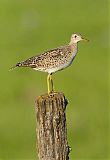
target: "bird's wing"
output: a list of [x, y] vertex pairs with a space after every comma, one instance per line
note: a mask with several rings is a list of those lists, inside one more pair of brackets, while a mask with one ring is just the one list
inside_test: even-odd
[[52, 49], [43, 53], [39, 55], [34, 56], [24, 61], [17, 63], [15, 67], [29, 67], [34, 68], [39, 67], [43, 67], [44, 63], [46, 62], [47, 65], [50, 65], [50, 61], [51, 63], [54, 59], [54, 62], [56, 59], [56, 61], [61, 57], [65, 55], [63, 54], [65, 54], [67, 50], [67, 46], [62, 46], [64, 47], [60, 47], [58, 48]]

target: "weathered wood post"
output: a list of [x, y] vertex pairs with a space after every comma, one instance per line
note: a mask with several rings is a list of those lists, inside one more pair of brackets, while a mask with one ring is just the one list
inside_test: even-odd
[[69, 160], [69, 156], [70, 148], [68, 145], [67, 139], [67, 135], [66, 116], [65, 111], [67, 103], [67, 101], [63, 93], [59, 93], [55, 92], [56, 93], [52, 93], [49, 95], [47, 94], [37, 97], [36, 101], [36, 116], [37, 126], [36, 130], [37, 134], [37, 146], [38, 156], [39, 160]]

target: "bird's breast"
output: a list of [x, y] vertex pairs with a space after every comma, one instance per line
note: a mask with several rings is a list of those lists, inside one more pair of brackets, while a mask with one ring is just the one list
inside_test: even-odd
[[67, 67], [71, 65], [76, 55], [77, 51], [77, 50], [78, 49], [74, 50], [74, 52], [67, 53], [69, 54], [64, 56], [66, 57], [63, 57], [61, 61], [60, 60], [59, 64], [51, 68], [48, 68], [44, 71], [50, 73], [54, 73], [54, 72], [62, 70]]

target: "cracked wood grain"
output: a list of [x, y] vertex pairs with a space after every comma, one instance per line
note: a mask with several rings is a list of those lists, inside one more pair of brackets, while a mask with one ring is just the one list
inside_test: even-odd
[[65, 111], [67, 103], [67, 101], [63, 93], [59, 93], [55, 92], [56, 93], [47, 94], [37, 97], [36, 102], [36, 112], [37, 130], [36, 128], [37, 136], [37, 146], [38, 156], [39, 160], [69, 160], [69, 156], [70, 148], [68, 145], [67, 139], [67, 135], [66, 116]]

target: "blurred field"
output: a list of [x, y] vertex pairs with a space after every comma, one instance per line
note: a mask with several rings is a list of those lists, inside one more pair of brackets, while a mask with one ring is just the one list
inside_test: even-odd
[[67, 108], [67, 113], [68, 135], [69, 144], [72, 148], [70, 155], [70, 160], [95, 159], [100, 160], [108, 158], [108, 138], [109, 140], [108, 125], [109, 114], [108, 105], [108, 2], [105, 0], [94, 0], [96, 1], [88, 0], [60, 0], [53, 1], [49, 0], [45, 1], [41, 0], [23, 0], [15, 0], [0, 0], [0, 67], [1, 71], [0, 76], [0, 152], [0, 159], [3, 160], [7, 159], [14, 160], [36, 160], [36, 149], [35, 151], [36, 136], [35, 129], [36, 125], [35, 120], [34, 103], [36, 96], [47, 92], [46, 79], [46, 74], [29, 69], [16, 69], [9, 73], [9, 68], [18, 62], [34, 55], [48, 49], [54, 48], [69, 42], [72, 33], [80, 33], [91, 41], [88, 43], [81, 42], [79, 45], [79, 52], [72, 66], [63, 71], [56, 73], [54, 77], [55, 88], [59, 91], [63, 91], [69, 101], [69, 104]]

